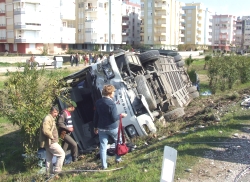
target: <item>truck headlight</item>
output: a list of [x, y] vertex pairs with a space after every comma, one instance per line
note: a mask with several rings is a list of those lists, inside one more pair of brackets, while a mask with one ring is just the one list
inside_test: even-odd
[[138, 136], [137, 132], [134, 126], [132, 125], [127, 125], [129, 126], [125, 127], [125, 129], [130, 138], [134, 138], [132, 137]]

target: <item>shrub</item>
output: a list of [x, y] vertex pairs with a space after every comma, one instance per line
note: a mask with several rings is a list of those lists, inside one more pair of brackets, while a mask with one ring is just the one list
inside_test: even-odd
[[[9, 121], [11, 121], [14, 125], [18, 125], [20, 128], [20, 132], [23, 144], [24, 150], [28, 156], [33, 156], [38, 147], [38, 130], [42, 121], [46, 114], [48, 114], [51, 106], [54, 101], [59, 94], [60, 85], [55, 76], [51, 71], [47, 77], [44, 69], [40, 70], [36, 70], [36, 68], [30, 69], [29, 65], [26, 65], [23, 72], [17, 71], [13, 73], [9, 73], [9, 77], [5, 84], [4, 88], [1, 92], [0, 101], [0, 114], [5, 115]], [[32, 161], [28, 160], [26, 165], [33, 165]]]

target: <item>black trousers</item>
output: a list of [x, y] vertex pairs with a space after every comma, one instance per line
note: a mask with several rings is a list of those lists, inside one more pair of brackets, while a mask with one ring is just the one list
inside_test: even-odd
[[78, 156], [78, 149], [77, 144], [72, 137], [68, 134], [66, 134], [64, 138], [63, 146], [63, 150], [66, 152], [68, 148], [69, 147], [70, 147], [71, 153], [73, 160], [77, 158]]

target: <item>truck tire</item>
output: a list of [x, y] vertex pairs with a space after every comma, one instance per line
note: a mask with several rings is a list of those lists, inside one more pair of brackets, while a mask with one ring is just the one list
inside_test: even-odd
[[195, 98], [199, 97], [199, 92], [198, 91], [194, 91], [196, 92], [189, 93], [190, 97]]
[[187, 91], [190, 93], [197, 91], [197, 87], [196, 86], [192, 86], [188, 88], [187, 87]]
[[138, 55], [140, 60], [142, 64], [147, 63], [149, 61], [157, 60], [159, 58], [160, 54], [158, 50], [151, 50], [146, 52], [145, 52]]
[[176, 63], [178, 67], [183, 67], [185, 64], [186, 63], [182, 60], [177, 62]]
[[149, 87], [148, 83], [146, 79], [143, 75], [139, 75], [135, 77], [135, 80], [137, 84], [137, 89], [138, 93], [143, 95], [145, 98], [148, 104], [150, 110], [153, 110], [157, 108], [157, 104], [153, 94], [150, 87]]
[[182, 57], [181, 55], [178, 55], [174, 56], [175, 63], [176, 62], [177, 62], [181, 61]]
[[164, 113], [164, 117], [166, 121], [171, 121], [181, 117], [185, 114], [184, 109], [185, 108], [179, 108], [175, 109], [166, 113], [165, 115]]

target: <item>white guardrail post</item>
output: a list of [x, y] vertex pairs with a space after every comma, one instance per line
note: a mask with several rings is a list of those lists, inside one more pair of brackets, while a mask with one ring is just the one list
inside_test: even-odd
[[163, 159], [162, 166], [161, 177], [160, 182], [173, 182], [174, 180], [175, 169], [177, 156], [177, 150], [168, 146], [165, 146], [164, 149]]

